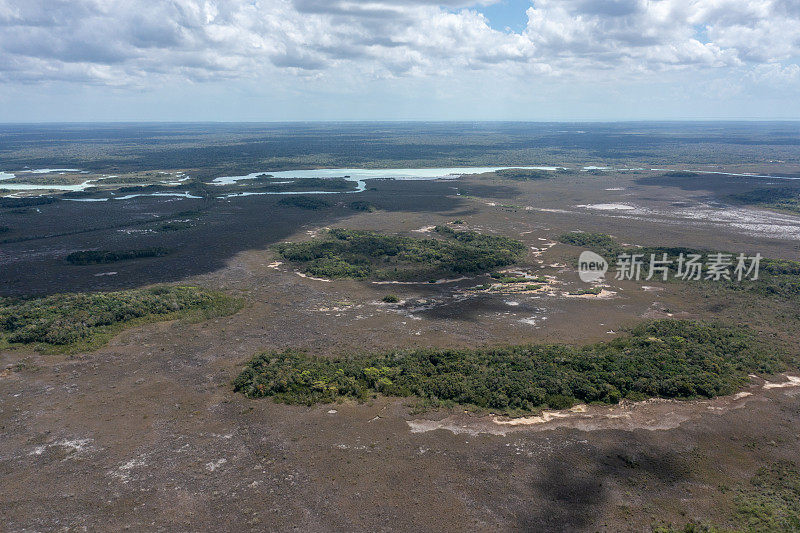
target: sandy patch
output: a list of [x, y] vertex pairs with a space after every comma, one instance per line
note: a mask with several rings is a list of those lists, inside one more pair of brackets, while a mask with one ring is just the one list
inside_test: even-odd
[[636, 210], [637, 207], [625, 204], [617, 203], [604, 203], [600, 204], [589, 204], [577, 205], [576, 207], [584, 208], [588, 209], [606, 211], [627, 211]]
[[109, 471], [109, 475], [117, 478], [123, 483], [128, 483], [131, 479], [131, 471], [136, 468], [147, 466], [146, 461], [141, 457], [134, 458], [122, 464], [113, 470]]
[[608, 299], [612, 298], [616, 296], [617, 292], [608, 290], [603, 288], [599, 294], [573, 294], [565, 293], [562, 295], [568, 298], [589, 299]]
[[374, 281], [371, 283], [379, 285], [416, 285], [423, 284], [427, 285], [440, 284], [453, 283], [470, 279], [472, 279], [467, 277], [458, 277], [460, 278], [448, 279], [440, 279], [433, 282], [427, 281]]
[[664, 288], [662, 287], [648, 286], [643, 286], [640, 288], [646, 292], [655, 292], [664, 290]]
[[75, 456], [80, 455], [92, 449], [91, 443], [93, 439], [84, 438], [86, 439], [63, 439], [59, 441], [35, 447], [28, 455], [39, 456], [45, 453], [50, 448], [59, 447], [65, 449], [70, 456]]
[[316, 281], [331, 282], [331, 280], [329, 279], [313, 277], [301, 272], [295, 272], [298, 276], [312, 280]]
[[412, 230], [413, 232], [424, 233], [428, 233], [434, 230], [436, 226], [434, 225], [430, 225], [428, 226], [424, 226], [418, 229], [414, 230]]
[[205, 466], [206, 470], [210, 472], [214, 472], [226, 463], [227, 463], [227, 459], [223, 458], [218, 459], [218, 460], [206, 463]]
[[800, 377], [794, 376], [786, 375], [787, 381], [781, 382], [766, 382], [763, 386], [764, 389], [775, 389], [792, 387], [796, 387], [800, 386]]
[[765, 390], [796, 387], [800, 387], [800, 376], [785, 375], [787, 382], [765, 382], [751, 387], [734, 395], [704, 400], [689, 401], [654, 398], [638, 402], [624, 401], [617, 405], [577, 405], [567, 410], [546, 410], [536, 415], [518, 418], [511, 418], [493, 415], [479, 416], [465, 414], [455, 414], [440, 420], [428, 420], [422, 419], [406, 421], [412, 433], [422, 433], [442, 429], [458, 434], [468, 434], [474, 436], [481, 434], [505, 435], [512, 431], [527, 430], [549, 430], [559, 428], [570, 428], [584, 431], [607, 430], [634, 430], [663, 431], [677, 428], [684, 422], [711, 412], [715, 414], [745, 407], [746, 403]]

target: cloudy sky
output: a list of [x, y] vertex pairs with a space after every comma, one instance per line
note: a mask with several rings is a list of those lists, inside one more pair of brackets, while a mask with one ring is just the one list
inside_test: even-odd
[[353, 0], [0, 0], [0, 121], [187, 120], [615, 120], [638, 119], [800, 119], [800, 0]]

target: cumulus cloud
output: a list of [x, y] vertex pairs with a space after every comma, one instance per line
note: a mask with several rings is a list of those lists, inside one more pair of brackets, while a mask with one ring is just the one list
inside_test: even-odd
[[593, 72], [610, 70], [625, 75], [685, 69], [743, 69], [763, 77], [768, 73], [795, 73], [800, 52], [800, 8], [795, 0], [535, 0], [526, 11], [527, 23], [521, 33], [494, 30], [479, 8], [496, 0], [142, 0], [135, 2], [106, 0], [0, 0], [0, 81], [30, 83], [50, 80], [123, 85], [152, 83], [163, 78], [184, 79], [196, 81], [263, 77], [283, 72], [299, 76], [366, 76], [375, 78], [454, 75], [461, 71], [485, 70], [504, 75], [592, 76]]

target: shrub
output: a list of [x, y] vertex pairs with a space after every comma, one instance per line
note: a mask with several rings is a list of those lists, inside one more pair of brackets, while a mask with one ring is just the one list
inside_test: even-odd
[[278, 201], [278, 205], [286, 207], [294, 207], [303, 209], [314, 210], [330, 207], [331, 204], [324, 200], [310, 196], [297, 196], [291, 195], [283, 198]]
[[365, 201], [354, 201], [349, 204], [349, 208], [356, 211], [373, 212], [377, 211], [377, 207], [369, 202]]
[[[762, 258], [760, 265], [758, 280], [749, 279], [712, 282], [702, 280], [697, 283], [713, 284], [718, 289], [731, 291], [745, 291], [767, 297], [777, 297], [792, 300], [800, 297], [800, 262], [796, 261]], [[652, 253], [659, 258], [666, 253], [669, 258], [674, 260], [681, 254], [696, 254], [701, 256], [701, 262], [708, 262], [708, 251], [682, 247], [623, 247], [607, 234], [572, 232], [560, 236], [559, 240], [564, 243], [589, 249], [605, 257], [613, 267], [618, 256], [623, 253], [643, 255], [647, 261]], [[669, 266], [672, 271], [677, 270], [677, 262]]]
[[629, 335], [610, 341], [582, 347], [563, 345], [523, 345], [470, 350], [432, 349], [332, 358], [316, 357], [295, 351], [262, 353], [253, 358], [234, 382], [234, 389], [251, 397], [270, 396], [287, 403], [329, 402], [341, 398], [364, 399], [375, 393], [400, 396], [417, 396], [432, 404], [451, 402], [508, 412], [527, 411], [543, 407], [567, 408], [577, 401], [615, 403], [624, 398], [662, 397], [673, 398], [709, 397], [732, 393], [747, 383], [749, 372], [773, 373], [786, 369], [785, 354], [767, 348], [750, 329], [707, 323], [667, 319], [644, 323], [630, 331]]
[[692, 178], [701, 176], [701, 174], [695, 172], [687, 171], [671, 171], [664, 174], [663, 173], [663, 177], [684, 178]]
[[574, 291], [569, 292], [570, 295], [599, 295], [602, 291], [602, 287], [594, 287], [590, 288], [584, 288]]
[[161, 320], [191, 312], [202, 318], [231, 314], [240, 308], [238, 301], [219, 293], [189, 286], [160, 286], [151, 288], [101, 293], [69, 293], [37, 298], [0, 298], [0, 341], [13, 345], [25, 345], [32, 344], [47, 347], [76, 347], [95, 346], [121, 327], [134, 321], [144, 319]]
[[796, 188], [783, 187], [772, 189], [759, 189], [740, 194], [731, 195], [730, 199], [736, 202], [740, 202], [746, 204], [800, 213], [800, 189]]
[[49, 197], [43, 196], [41, 197], [32, 197], [12, 198], [4, 197], [0, 198], [0, 208], [16, 208], [27, 207], [50, 204], [58, 201], [59, 199], [55, 197]]
[[530, 181], [548, 179], [552, 176], [546, 171], [534, 169], [514, 168], [506, 169], [498, 170], [494, 173], [501, 178], [519, 181]]
[[498, 281], [505, 284], [524, 283], [529, 279], [523, 276], [519, 277], [507, 276], [502, 276]]
[[434, 280], [441, 276], [483, 272], [495, 268], [510, 265], [522, 257], [526, 249], [521, 242], [504, 237], [485, 235], [474, 232], [462, 231], [457, 232], [448, 227], [440, 226], [435, 229], [441, 238], [417, 238], [343, 229], [331, 229], [326, 237], [299, 243], [284, 243], [276, 247], [279, 254], [286, 260], [301, 264], [305, 272], [312, 275], [331, 278], [342, 277], [360, 278]]
[[165, 232], [178, 231], [188, 229], [194, 225], [190, 222], [186, 221], [172, 221], [160, 224], [156, 229], [161, 232]]
[[67, 262], [76, 265], [103, 264], [133, 259], [151, 257], [160, 257], [169, 254], [170, 250], [163, 248], [148, 248], [148, 249], [113, 251], [103, 250], [81, 251], [70, 253], [66, 258]]

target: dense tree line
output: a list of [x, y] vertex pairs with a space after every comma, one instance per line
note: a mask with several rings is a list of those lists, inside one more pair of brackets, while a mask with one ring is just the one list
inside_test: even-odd
[[[724, 280], [710, 282], [703, 279], [693, 282], [708, 285], [713, 284], [716, 289], [732, 291], [745, 291], [768, 297], [778, 297], [790, 299], [800, 299], [800, 262], [796, 261], [762, 258], [759, 267], [759, 276], [757, 280], [746, 279], [741, 281], [735, 280], [728, 281]], [[645, 267], [652, 253], [659, 259], [665, 252], [670, 259], [675, 259], [681, 254], [696, 254], [701, 256], [701, 262], [707, 262], [711, 251], [682, 247], [656, 247], [652, 246], [638, 247], [624, 247], [608, 235], [600, 233], [571, 232], [560, 236], [559, 241], [563, 243], [594, 251], [608, 260], [612, 268], [620, 254], [640, 254], [644, 256]], [[677, 262], [669, 266], [674, 272], [677, 268]], [[734, 259], [737, 254], [730, 254]]]
[[0, 198], [0, 208], [18, 208], [35, 206], [40, 205], [45, 205], [53, 203], [59, 200], [57, 197], [41, 196], [39, 197], [30, 197], [14, 198], [4, 197]]
[[759, 189], [729, 196], [732, 200], [746, 204], [800, 213], [800, 189], [787, 187], [767, 189]]
[[234, 389], [252, 397], [271, 396], [282, 402], [310, 404], [346, 398], [365, 399], [377, 393], [392, 396], [417, 396], [435, 404], [455, 403], [508, 412], [529, 411], [540, 407], [565, 408], [576, 402], [616, 403], [622, 399], [710, 397], [732, 393], [746, 384], [750, 373], [774, 373], [785, 369], [788, 356], [767, 347], [749, 329], [708, 323], [667, 319], [640, 324], [624, 337], [583, 347], [564, 345], [525, 345], [467, 350], [447, 349], [429, 349], [335, 358], [324, 358], [293, 351], [263, 353], [254, 357], [234, 382]]
[[322, 199], [313, 197], [314, 196], [291, 195], [283, 198], [278, 201], [278, 205], [286, 207], [294, 207], [311, 210], [316, 210], [330, 207], [330, 203]]
[[152, 288], [100, 293], [68, 293], [36, 298], [0, 298], [0, 345], [23, 345], [32, 344], [56, 346], [67, 346], [82, 343], [89, 343], [118, 326], [142, 318], [163, 318], [190, 311], [200, 312], [204, 316], [218, 316], [238, 310], [238, 302], [219, 293], [189, 286], [160, 286]]
[[533, 169], [515, 168], [508, 169], [503, 169], [495, 171], [495, 173], [498, 177], [518, 181], [532, 181], [548, 179], [555, 174], [550, 171]]
[[486, 235], [471, 231], [456, 231], [446, 226], [437, 226], [436, 231], [441, 238], [418, 238], [344, 229], [333, 229], [323, 238], [297, 243], [283, 243], [277, 247], [277, 251], [284, 259], [300, 264], [305, 271], [311, 275], [334, 278], [419, 279], [424, 280], [441, 276], [483, 272], [515, 263], [524, 255], [525, 247], [521, 242], [506, 237]]
[[150, 257], [160, 257], [169, 254], [171, 251], [165, 248], [156, 247], [152, 248], [131, 250], [120, 250], [116, 251], [102, 250], [76, 251], [66, 256], [66, 261], [74, 265], [83, 265], [112, 263], [125, 260]]

